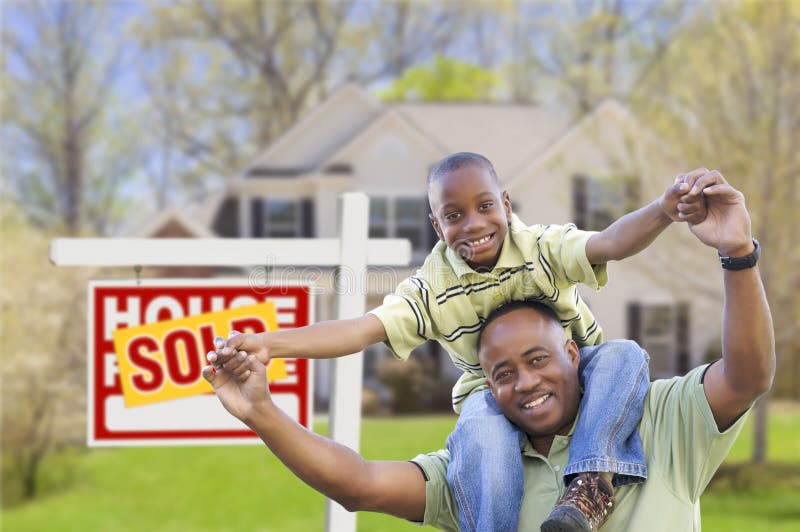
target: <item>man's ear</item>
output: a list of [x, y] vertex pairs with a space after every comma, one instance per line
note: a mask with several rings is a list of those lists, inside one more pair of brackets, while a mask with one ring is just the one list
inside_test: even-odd
[[512, 211], [511, 201], [509, 195], [507, 191], [503, 191], [502, 195], [503, 205], [506, 215], [510, 223]]
[[566, 346], [567, 354], [573, 367], [577, 371], [580, 361], [580, 349], [577, 345], [575, 341], [570, 338], [568, 338], [566, 342]]
[[427, 214], [432, 225], [438, 237], [441, 241], [445, 241], [440, 227], [435, 217], [432, 213]]

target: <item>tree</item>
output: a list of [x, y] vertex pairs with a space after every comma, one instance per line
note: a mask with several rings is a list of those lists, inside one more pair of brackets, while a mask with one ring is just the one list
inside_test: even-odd
[[500, 77], [494, 72], [469, 63], [437, 55], [431, 64], [408, 68], [391, 86], [382, 93], [382, 97], [387, 100], [460, 101], [489, 101], [495, 94], [500, 84]]
[[554, 2], [521, 2], [516, 4], [516, 12], [511, 25], [511, 36], [513, 47], [509, 78], [511, 96], [514, 101], [529, 102], [537, 99], [556, 99], [580, 116], [592, 110], [605, 98], [614, 97], [624, 101], [641, 76], [655, 65], [670, 45], [671, 39], [684, 20], [685, 8], [683, 2], [627, 2], [623, 0], [598, 0], [594, 1]]
[[14, 157], [4, 157], [4, 168], [12, 183], [11, 189], [30, 217], [39, 224], [50, 227], [60, 226], [72, 235], [84, 230], [105, 232], [121, 217], [117, 209], [123, 178], [131, 174], [135, 165], [135, 146], [126, 132], [130, 130], [122, 113], [111, 112], [113, 82], [119, 74], [123, 61], [121, 41], [115, 33], [107, 31], [107, 26], [115, 24], [114, 13], [109, 4], [90, 2], [37, 2], [13, 4], [5, 9], [3, 25], [4, 62], [3, 131], [4, 151]]
[[[800, 170], [800, 87], [795, 81], [800, 78], [800, 2], [740, 2], [719, 4], [701, 12], [681, 31], [662, 60], [636, 88], [636, 106], [659, 135], [694, 166], [718, 167], [745, 194], [752, 217], [754, 234], [765, 250], [759, 266], [774, 318], [778, 367], [774, 392], [797, 397], [800, 384], [800, 247], [796, 230], [800, 225], [798, 174]], [[766, 396], [757, 405], [753, 460], [760, 462], [766, 458]]]
[[173, 4], [153, 3], [134, 30], [149, 60], [143, 78], [153, 102], [153, 129], [158, 132], [159, 144], [175, 151], [161, 159], [164, 164], [150, 172], [154, 183], [173, 179], [199, 187], [219, 186], [259, 151], [297, 121], [301, 114], [347, 81], [368, 84], [398, 76], [409, 65], [426, 60], [454, 39], [459, 19], [458, 6], [402, 2], [227, 2], [223, 0], [207, 0]]
[[0, 378], [2, 382], [2, 455], [3, 505], [22, 499], [29, 499], [38, 493], [42, 462], [50, 452], [72, 445], [83, 445], [85, 430], [85, 353], [86, 345], [84, 317], [86, 313], [84, 291], [89, 274], [78, 269], [55, 269], [46, 260], [48, 243], [52, 235], [30, 225], [20, 207], [4, 199], [0, 205], [0, 238], [4, 245], [0, 257], [0, 272], [3, 288], [0, 292], [0, 321], [6, 341], [0, 349]]

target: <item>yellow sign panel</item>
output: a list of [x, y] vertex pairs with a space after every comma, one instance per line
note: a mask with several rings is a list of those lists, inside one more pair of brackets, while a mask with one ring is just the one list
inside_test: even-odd
[[[255, 333], [278, 330], [276, 309], [272, 302], [263, 303], [116, 330], [112, 334], [119, 370], [125, 405], [131, 407], [187, 397], [212, 392], [211, 387], [202, 376], [202, 368], [207, 365], [206, 354], [214, 349], [213, 341], [216, 336], [226, 337], [232, 329], [245, 333]], [[267, 369], [268, 383], [288, 377], [284, 359], [273, 359]]]

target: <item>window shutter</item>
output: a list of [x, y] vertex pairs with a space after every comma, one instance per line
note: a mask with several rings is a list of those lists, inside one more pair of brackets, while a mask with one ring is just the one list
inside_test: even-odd
[[582, 175], [574, 175], [572, 182], [573, 216], [574, 222], [579, 229], [586, 229], [588, 220], [587, 189], [587, 177]]
[[264, 236], [266, 232], [264, 226], [266, 222], [264, 218], [263, 207], [263, 200], [260, 198], [255, 198], [251, 200], [251, 236], [255, 238], [259, 238]]
[[300, 211], [301, 237], [310, 238], [314, 236], [315, 222], [314, 201], [310, 198], [304, 198], [300, 200]]
[[627, 337], [641, 344], [642, 335], [641, 312], [641, 304], [637, 302], [629, 302], [627, 308], [627, 328], [628, 330]]
[[680, 303], [675, 306], [676, 314], [675, 324], [676, 344], [676, 370], [679, 375], [684, 375], [690, 370], [690, 359], [689, 352], [690, 348], [689, 341], [689, 307], [688, 303]]

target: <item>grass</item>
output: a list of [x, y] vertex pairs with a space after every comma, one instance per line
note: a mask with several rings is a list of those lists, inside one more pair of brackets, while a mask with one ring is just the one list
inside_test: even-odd
[[800, 403], [792, 403], [773, 401], [770, 406], [770, 414], [768, 426], [768, 464], [758, 465], [746, 463], [752, 451], [753, 433], [752, 417], [748, 422], [724, 463], [701, 500], [704, 531], [735, 532], [794, 532], [800, 529], [800, 505], [798, 497], [800, 490]]
[[[304, 532], [324, 529], [324, 499], [298, 480], [272, 455], [261, 446], [234, 447], [176, 447], [96, 449], [54, 457], [43, 467], [51, 477], [62, 480], [45, 482], [45, 493], [32, 502], [3, 510], [2, 528], [19, 532], [48, 530], [71, 531], [217, 531], [230, 530]], [[368, 459], [408, 459], [421, 452], [440, 448], [455, 422], [455, 416], [367, 419], [362, 426], [362, 452]], [[359, 530], [389, 531], [420, 530], [417, 526], [386, 516], [366, 513], [359, 515]], [[324, 435], [327, 431], [327, 424], [321, 423], [314, 428]]]
[[[43, 471], [44, 493], [34, 501], [3, 510], [2, 528], [19, 532], [48, 530], [71, 531], [214, 531], [233, 530], [293, 532], [323, 530], [325, 500], [291, 475], [274, 456], [260, 447], [187, 447], [95, 449], [61, 454], [50, 459]], [[704, 531], [792, 531], [800, 529], [800, 506], [796, 495], [800, 490], [800, 405], [774, 409], [769, 424], [769, 458], [786, 465], [751, 469], [739, 463], [748, 457], [751, 439], [750, 423], [736, 444], [727, 462], [702, 499]], [[367, 419], [363, 423], [362, 452], [369, 459], [408, 459], [418, 453], [441, 448], [456, 419], [451, 416]], [[358, 516], [359, 531], [417, 531], [420, 527], [385, 516], [363, 513]], [[316, 430], [325, 434], [327, 427], [320, 423]]]

